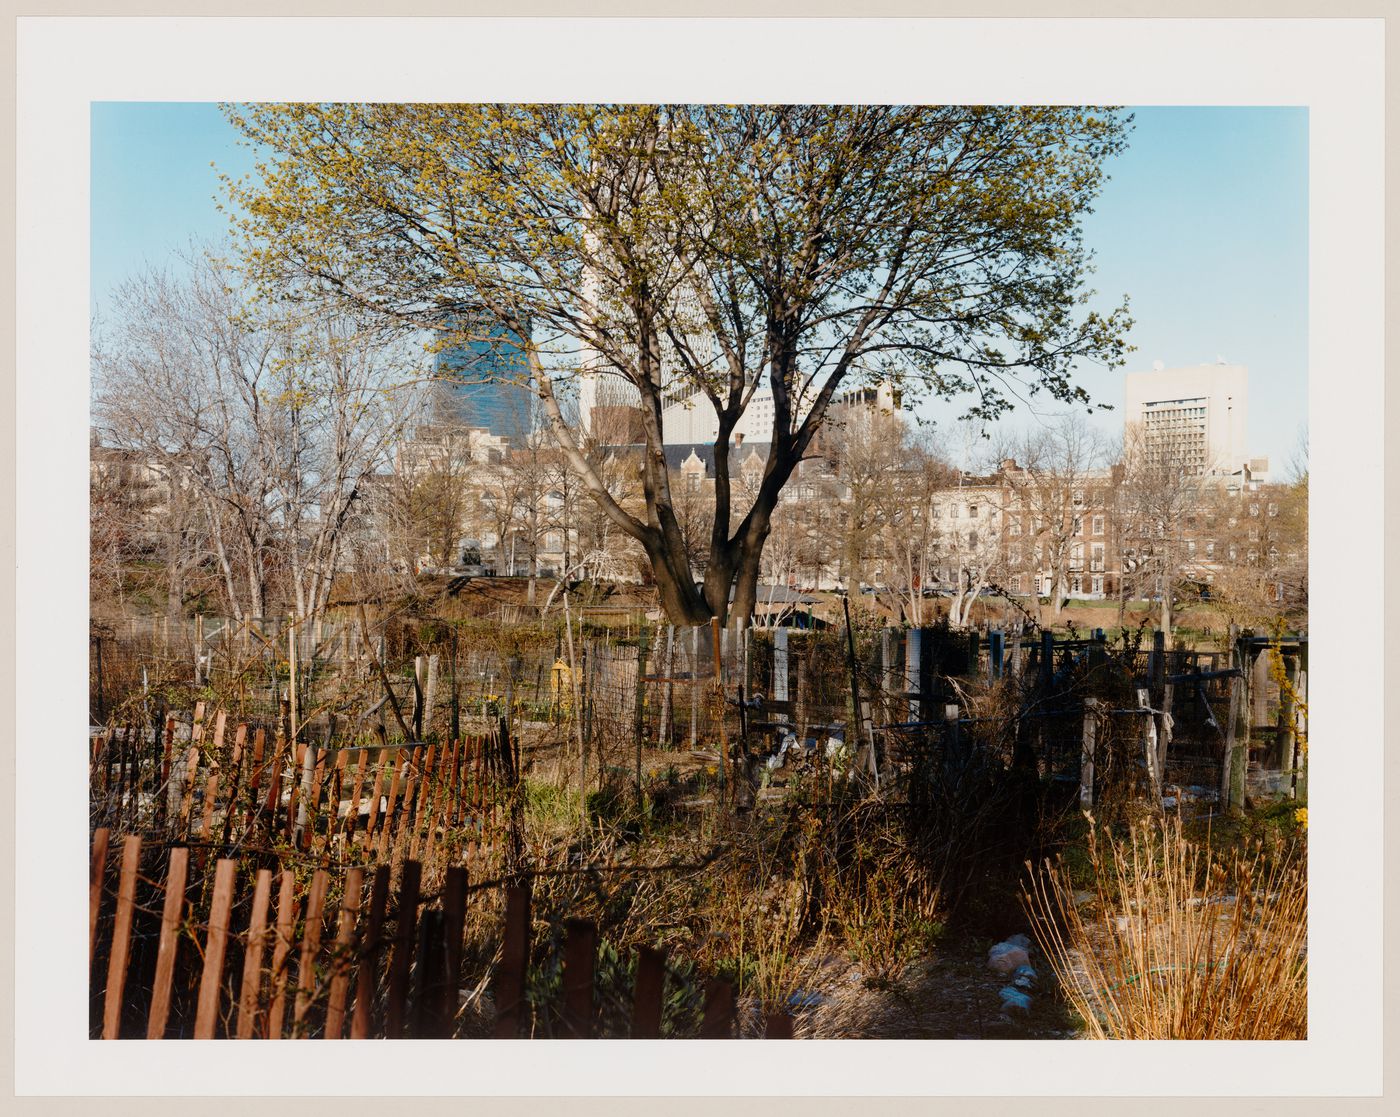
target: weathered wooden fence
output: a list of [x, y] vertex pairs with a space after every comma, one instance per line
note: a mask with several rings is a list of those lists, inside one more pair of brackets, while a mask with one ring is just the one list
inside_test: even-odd
[[153, 727], [136, 724], [112, 727], [91, 740], [90, 797], [94, 825], [161, 835], [163, 839], [197, 844], [202, 860], [210, 849], [240, 849], [282, 841], [297, 849], [373, 861], [398, 846], [406, 857], [429, 856], [444, 834], [473, 827], [484, 841], [507, 807], [507, 791], [518, 782], [519, 753], [504, 721], [494, 735], [446, 741], [341, 745], [290, 740], [283, 726], [230, 726], [223, 710], [212, 715], [199, 703], [185, 740], [177, 740], [177, 717], [168, 712]]
[[[544, 1003], [532, 984], [531, 895], [528, 883], [505, 887], [498, 949], [474, 968], [486, 970], [489, 995], [468, 1006], [464, 951], [469, 903], [482, 896], [496, 903], [503, 888], [497, 883], [473, 886], [464, 867], [449, 867], [437, 892], [424, 893], [422, 864], [405, 860], [395, 878], [390, 866], [311, 869], [259, 867], [247, 859], [220, 858], [204, 872], [188, 846], [150, 846], [139, 834], [117, 837], [102, 827], [93, 836], [90, 895], [90, 957], [94, 1037], [115, 1038], [512, 1038], [609, 1036], [731, 1038], [737, 1034], [734, 988], [720, 977], [696, 985], [701, 1000], [689, 1026], [662, 1022], [668, 984], [677, 981], [661, 951], [644, 947], [636, 956], [630, 986], [630, 1013], [622, 1024], [602, 1012], [595, 969], [599, 954], [597, 927], [584, 920], [568, 920], [563, 933], [561, 978]], [[778, 1013], [765, 1021], [767, 1038], [793, 1038], [792, 1017]]]

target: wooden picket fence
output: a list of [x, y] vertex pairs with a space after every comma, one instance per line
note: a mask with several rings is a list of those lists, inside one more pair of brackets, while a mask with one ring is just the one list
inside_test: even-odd
[[484, 841], [498, 826], [509, 797], [504, 793], [518, 783], [519, 762], [505, 722], [494, 735], [456, 740], [344, 746], [289, 741], [279, 725], [273, 729], [237, 724], [230, 740], [227, 714], [220, 710], [210, 719], [202, 703], [195, 709], [189, 743], [176, 745], [176, 715], [159, 718], [157, 733], [137, 725], [115, 726], [92, 740], [90, 790], [94, 824], [129, 832], [160, 833], [169, 841], [199, 844], [201, 865], [210, 846], [230, 851], [281, 841], [300, 851], [371, 863], [387, 858], [399, 842], [398, 857], [430, 859], [441, 834], [467, 829]]
[[[103, 827], [93, 837], [90, 898], [90, 954], [94, 1007], [93, 1034], [106, 1038], [450, 1038], [462, 1031], [457, 1022], [469, 891], [466, 868], [449, 867], [437, 895], [424, 895], [421, 863], [404, 861], [391, 899], [391, 866], [316, 869], [303, 889], [294, 867], [258, 868], [228, 857], [217, 860], [211, 874], [192, 871], [190, 847], [176, 846], [149, 851], [140, 835], [122, 836], [114, 889], [108, 879], [114, 837]], [[518, 1039], [532, 1016], [527, 997], [527, 973], [531, 955], [531, 892], [528, 884], [506, 886], [501, 944], [490, 972], [493, 1016], [489, 1035]], [[591, 922], [569, 919], [564, 928], [561, 1001], [555, 1014], [566, 1037], [585, 1038], [598, 1034], [594, 984], [599, 932]], [[643, 947], [636, 960], [628, 1036], [659, 1039], [668, 966], [661, 951]], [[700, 1038], [727, 1038], [736, 1035], [736, 1000], [731, 983], [714, 977], [705, 983]], [[792, 1038], [792, 1018], [782, 1013], [767, 1019], [767, 1038]], [[143, 920], [148, 931], [141, 965], [133, 967], [134, 927]], [[163, 881], [142, 872], [143, 854], [155, 853], [164, 866]]]

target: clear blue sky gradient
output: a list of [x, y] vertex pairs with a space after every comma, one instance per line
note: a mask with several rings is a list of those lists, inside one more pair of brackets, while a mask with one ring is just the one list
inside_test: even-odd
[[[1135, 323], [1129, 340], [1136, 348], [1122, 370], [1082, 369], [1078, 378], [1096, 400], [1122, 407], [1122, 372], [1148, 369], [1156, 359], [1170, 367], [1226, 360], [1249, 366], [1249, 452], [1270, 457], [1277, 474], [1289, 462], [1307, 417], [1308, 123], [1304, 108], [1137, 108], [1127, 150], [1110, 164], [1110, 180], [1084, 225], [1085, 241], [1097, 254], [1096, 303], [1106, 309], [1128, 294]], [[219, 172], [240, 175], [252, 171], [254, 160], [215, 105], [183, 103], [94, 103], [92, 110], [91, 280], [93, 308], [100, 314], [113, 288], [146, 266], [162, 267], [193, 241], [219, 240], [227, 229], [227, 217], [216, 209], [220, 197]], [[1121, 414], [1117, 411], [1094, 419], [1107, 433], [1121, 432]], [[934, 405], [924, 410], [942, 424], [956, 411]], [[1035, 421], [1019, 408], [1014, 425]]]

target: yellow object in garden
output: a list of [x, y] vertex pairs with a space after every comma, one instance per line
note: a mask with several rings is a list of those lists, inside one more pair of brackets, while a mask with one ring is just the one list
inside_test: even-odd
[[552, 667], [551, 676], [551, 696], [553, 701], [561, 709], [566, 710], [571, 708], [572, 696], [572, 676], [568, 663], [563, 659], [557, 659]]

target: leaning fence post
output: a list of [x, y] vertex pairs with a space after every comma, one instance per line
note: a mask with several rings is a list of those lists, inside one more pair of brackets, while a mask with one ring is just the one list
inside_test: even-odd
[[1143, 727], [1143, 749], [1153, 796], [1159, 807], [1162, 793], [1162, 782], [1158, 764], [1156, 719], [1150, 707], [1148, 688], [1138, 688], [1137, 693], [1138, 708], [1142, 711]]
[[526, 968], [528, 963], [530, 928], [530, 893], [528, 884], [507, 888], [505, 923], [501, 965], [496, 974], [493, 991], [496, 1011], [495, 1030], [496, 1038], [512, 1039], [517, 1037], [523, 1013]]
[[1174, 726], [1172, 712], [1174, 700], [1174, 684], [1165, 681], [1161, 691], [1161, 712], [1157, 717], [1158, 743], [1157, 741], [1158, 771], [1162, 778], [1166, 780], [1169, 748], [1174, 734]]
[[356, 991], [350, 1037], [354, 1039], [368, 1038], [372, 1029], [373, 1005], [377, 971], [377, 960], [380, 955], [380, 940], [389, 890], [390, 870], [389, 865], [380, 865], [376, 869], [371, 888], [369, 911], [363, 928], [359, 929], [357, 937], [358, 970], [356, 980]]
[[1094, 759], [1096, 744], [1097, 712], [1098, 700], [1091, 697], [1084, 700], [1082, 739], [1080, 792], [1080, 810], [1088, 811], [1092, 809], [1094, 800]]
[[152, 998], [148, 1018], [147, 1039], [162, 1039], [166, 1031], [179, 938], [179, 930], [184, 897], [189, 855], [188, 847], [177, 847], [171, 851], [165, 884], [165, 892], [156, 968], [152, 991]]
[[237, 1039], [251, 1039], [254, 1034], [261, 981], [261, 967], [265, 946], [271, 883], [271, 870], [261, 868], [257, 874], [245, 954], [236, 1031]]
[[390, 968], [388, 998], [386, 1010], [386, 1038], [396, 1039], [402, 1037], [411, 963], [415, 942], [416, 912], [419, 899], [421, 879], [421, 864], [415, 861], [404, 861], [402, 871], [396, 925], [396, 934]]
[[419, 924], [416, 975], [417, 990], [411, 1035], [418, 1039], [448, 1038], [451, 1019], [446, 1013], [446, 1007], [445, 926], [444, 914], [440, 909], [430, 908], [424, 912]]
[[328, 886], [328, 872], [324, 869], [317, 869], [314, 875], [308, 897], [298, 970], [297, 986], [293, 1014], [293, 1038], [305, 1038], [306, 1018], [314, 992], [316, 960], [321, 946], [323, 909]]
[[298, 906], [294, 896], [295, 876], [291, 869], [283, 869], [280, 876], [271, 977], [272, 997], [268, 1013], [265, 1036], [270, 1039], [282, 1039], [286, 1002], [287, 966], [290, 955]]
[[323, 1038], [337, 1040], [342, 1038], [344, 1030], [345, 1008], [348, 996], [350, 963], [354, 940], [354, 929], [361, 902], [364, 870], [358, 866], [348, 870], [345, 878], [332, 959], [333, 975], [331, 979]]
[[194, 1034], [195, 1039], [214, 1039], [222, 982], [222, 973], [228, 937], [229, 921], [238, 862], [233, 859], [220, 859], [216, 864], [214, 889], [205, 948], [205, 960], [199, 989]]
[[124, 840], [117, 909], [109, 961], [104, 1008], [103, 1039], [119, 1039], [122, 1004], [127, 976], [131, 932], [142, 839], [139, 835], [131, 835]]
[[98, 923], [104, 882], [110, 831], [104, 827], [94, 831], [90, 868], [90, 966], [94, 958]]

